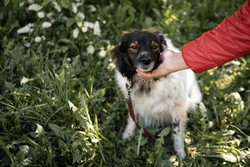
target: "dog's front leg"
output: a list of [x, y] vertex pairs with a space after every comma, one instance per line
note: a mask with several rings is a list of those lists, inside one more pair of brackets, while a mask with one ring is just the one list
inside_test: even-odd
[[172, 131], [173, 135], [174, 145], [174, 149], [177, 155], [180, 159], [184, 159], [186, 155], [184, 148], [184, 141], [185, 131], [186, 117], [182, 118], [173, 118], [172, 126], [173, 128], [173, 133]]
[[126, 126], [126, 128], [122, 136], [122, 139], [125, 140], [129, 140], [133, 138], [135, 134], [136, 125], [134, 121], [133, 120], [129, 114], [128, 122]]

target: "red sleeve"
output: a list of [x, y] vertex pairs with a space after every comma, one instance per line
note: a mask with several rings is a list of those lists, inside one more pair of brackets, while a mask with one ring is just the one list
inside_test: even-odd
[[182, 53], [184, 60], [190, 69], [197, 73], [199, 73], [207, 70], [230, 61], [246, 54], [250, 52], [250, 0], [242, 6], [240, 10], [236, 12], [231, 16], [225, 19], [216, 27], [213, 30], [206, 32], [200, 37], [184, 45], [182, 49]]

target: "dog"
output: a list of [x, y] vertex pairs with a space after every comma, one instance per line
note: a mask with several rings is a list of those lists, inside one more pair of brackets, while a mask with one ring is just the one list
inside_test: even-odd
[[[201, 102], [202, 96], [194, 73], [189, 69], [172, 73], [160, 78], [145, 79], [137, 76], [136, 73], [136, 69], [145, 72], [150, 72], [156, 69], [161, 64], [160, 55], [166, 48], [178, 52], [180, 51], [173, 46], [170, 39], [167, 38], [161, 33], [149, 30], [145, 30], [141, 31], [134, 31], [126, 33], [122, 36], [120, 44], [113, 49], [111, 53], [116, 65], [116, 81], [124, 96], [127, 97], [128, 93], [125, 84], [132, 80], [133, 86], [131, 93], [132, 105], [133, 105], [137, 119], [143, 118], [145, 127], [150, 126], [157, 127], [166, 126], [168, 122], [172, 124], [172, 134], [174, 149], [179, 158], [184, 159], [186, 155], [184, 148], [185, 127], [187, 120], [187, 113], [194, 110], [199, 102]], [[130, 140], [135, 134], [136, 125], [129, 114], [128, 122], [122, 137], [123, 140]]]

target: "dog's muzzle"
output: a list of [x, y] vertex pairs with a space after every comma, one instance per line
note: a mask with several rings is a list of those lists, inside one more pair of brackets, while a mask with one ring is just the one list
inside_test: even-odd
[[154, 66], [155, 63], [149, 55], [149, 53], [148, 52], [144, 52], [140, 54], [139, 60], [138, 58], [136, 65], [137, 63], [137, 67], [140, 71], [144, 72], [148, 72], [152, 70]]

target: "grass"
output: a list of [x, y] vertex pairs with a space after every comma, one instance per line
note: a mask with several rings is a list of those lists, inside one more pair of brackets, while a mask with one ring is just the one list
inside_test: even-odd
[[[178, 48], [214, 27], [237, 10], [246, 1], [240, 0], [225, 0], [205, 1], [197, 0], [184, 1], [178, 0], [158, 1], [99, 1], [95, 0], [82, 2], [65, 0], [51, 1], [26, 1], [6, 0], [0, 3], [0, 107], [0, 166], [195, 166], [247, 166], [249, 162], [249, 132], [249, 110], [250, 106], [249, 85], [249, 55], [197, 75], [198, 81], [203, 94], [203, 100], [196, 113], [190, 115], [185, 139], [186, 145], [187, 158], [181, 162], [174, 154], [169, 127], [158, 129], [149, 129], [157, 138], [155, 146], [138, 130], [134, 139], [130, 142], [121, 140], [121, 136], [126, 124], [127, 112], [124, 99], [115, 84], [114, 77], [114, 65], [111, 60], [110, 51], [117, 44], [123, 31], [152, 28], [164, 33], [170, 37]], [[28, 32], [19, 34], [18, 30], [32, 22]], [[29, 10], [31, 5], [37, 3], [43, 8], [38, 11]], [[47, 28], [42, 26], [44, 22], [50, 22], [51, 26]]]

